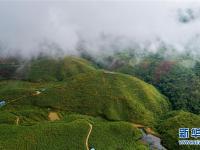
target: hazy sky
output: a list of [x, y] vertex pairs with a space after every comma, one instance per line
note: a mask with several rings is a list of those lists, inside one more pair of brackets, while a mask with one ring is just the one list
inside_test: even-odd
[[[108, 39], [107, 41], [102, 43], [99, 38], [99, 35], [108, 35], [111, 37], [121, 37], [122, 45], [127, 43], [122, 40], [127, 39], [142, 43], [147, 40], [152, 41], [159, 38], [168, 43], [176, 46], [179, 48], [185, 44], [199, 34], [200, 34], [200, 1], [161, 1], [162, 0], [152, 1], [148, 0], [144, 1], [121, 1], [117, 0], [103, 1], [82, 0], [68, 1], [49, 1], [39, 0], [15, 1], [10, 0], [8, 1], [0, 1], [0, 42], [12, 49], [8, 50], [3, 48], [1, 55], [4, 53], [21, 53], [26, 56], [33, 55], [41, 51], [38, 47], [38, 43], [45, 41], [49, 41], [57, 43], [65, 52], [70, 54], [75, 52], [76, 45], [80, 38], [89, 42], [92, 48], [90, 49], [98, 49], [98, 47], [113, 41]], [[192, 9], [194, 18], [184, 23], [180, 23], [178, 16], [180, 13], [187, 16], [189, 14], [184, 14], [186, 9]]]

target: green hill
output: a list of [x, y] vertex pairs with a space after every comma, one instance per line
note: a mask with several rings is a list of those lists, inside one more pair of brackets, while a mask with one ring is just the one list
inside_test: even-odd
[[[17, 76], [23, 80], [4, 80], [0, 82], [0, 99], [6, 101], [6, 105], [0, 108], [0, 149], [10, 150], [15, 149], [23, 150], [28, 149], [50, 149], [54, 150], [59, 149], [82, 150], [86, 150], [87, 144], [98, 149], [121, 150], [136, 150], [145, 150], [149, 147], [140, 141], [142, 134], [133, 124], [141, 124], [148, 127], [154, 127], [161, 116], [167, 112], [170, 108], [167, 98], [160, 94], [158, 90], [151, 85], [139, 79], [129, 75], [101, 70], [95, 69], [92, 64], [80, 58], [69, 57], [62, 59], [41, 58], [36, 60], [33, 60], [24, 67]], [[60, 120], [52, 121], [49, 117], [50, 112], [56, 112]]]
[[[62, 121], [56, 121], [54, 122], [46, 121], [35, 123], [31, 125], [26, 125], [26, 120], [23, 120], [23, 118], [20, 118], [20, 124], [16, 125], [14, 121], [12, 125], [10, 121], [6, 122], [0, 124], [0, 149], [12, 150], [14, 149], [18, 150], [37, 149], [47, 149], [58, 150], [62, 149], [79, 150], [86, 150], [87, 142], [89, 147], [94, 147], [97, 149], [104, 149], [115, 150], [122, 149], [131, 150], [133, 147], [137, 150], [144, 150], [148, 147], [139, 141], [142, 135], [140, 131], [132, 126], [132, 124], [124, 122], [109, 122], [105, 120], [93, 118], [93, 117], [74, 114], [67, 114], [69, 115], [64, 115]], [[88, 141], [87, 140], [88, 134], [89, 136]], [[89, 135], [89, 133], [90, 129], [91, 131]]]
[[83, 59], [76, 57], [67, 57], [63, 58], [60, 58], [56, 59], [50, 58], [41, 58], [34, 60], [33, 60], [25, 65], [25, 67], [21, 70], [21, 74], [20, 75], [23, 79], [36, 82], [41, 81], [61, 81], [66, 79], [67, 78], [75, 75], [81, 73], [89, 72], [95, 70], [95, 68], [87, 61]]
[[[199, 128], [200, 122], [200, 116], [188, 112], [180, 111], [173, 111], [167, 114], [163, 117], [163, 121], [161, 121], [161, 123], [158, 128], [161, 135], [162, 141], [163, 139], [163, 143], [168, 149], [185, 150], [198, 150], [199, 148], [199, 146], [185, 146], [187, 145], [180, 146], [178, 145], [178, 141], [179, 139], [178, 134], [179, 128]], [[196, 140], [195, 138], [191, 138], [192, 140]]]
[[[28, 105], [31, 106], [37, 106], [43, 108], [51, 108], [65, 111], [70, 112], [76, 112], [81, 114], [85, 114], [93, 116], [100, 116], [109, 120], [122, 120], [145, 124], [154, 124], [156, 120], [159, 116], [167, 111], [169, 106], [168, 102], [165, 97], [158, 92], [153, 86], [146, 83], [138, 79], [131, 76], [117, 73], [102, 71], [92, 71], [94, 72], [85, 73], [77, 75], [63, 82], [35, 83], [16, 81], [7, 81], [1, 82], [0, 86], [1, 88], [0, 92], [2, 99], [6, 99], [8, 103], [11, 103], [6, 106], [8, 110], [9, 109], [21, 107]], [[42, 92], [38, 96], [33, 94], [38, 90]]]
[[87, 134], [88, 126], [87, 122], [83, 121], [75, 121], [77, 122], [67, 123], [46, 123], [38, 124], [31, 126], [27, 126], [5, 125], [0, 125], [1, 138], [0, 145], [1, 149], [11, 150], [14, 149], [18, 150], [33, 149], [70, 149], [74, 150], [81, 149], [85, 149], [84, 140]]

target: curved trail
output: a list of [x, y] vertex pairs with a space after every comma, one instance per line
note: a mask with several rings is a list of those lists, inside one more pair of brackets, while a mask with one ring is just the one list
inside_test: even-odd
[[17, 101], [23, 98], [28, 97], [28, 95], [24, 95], [24, 96], [19, 97], [15, 99], [8, 101], [7, 104]]
[[[33, 93], [30, 95], [24, 95], [22, 96], [8, 101], [7, 104], [20, 100], [23, 98], [29, 97], [32, 96], [30, 97], [39, 95], [43, 92], [39, 91], [34, 91], [37, 93]], [[62, 85], [55, 85], [57, 86], [53, 86], [47, 89], [55, 88], [58, 88], [64, 86]], [[45, 90], [46, 90], [46, 89], [45, 88]]]
[[19, 117], [17, 115], [16, 121], [16, 125], [19, 125]]
[[88, 134], [86, 138], [85, 145], [86, 143], [86, 149], [89, 150], [90, 150], [89, 147], [88, 141], [93, 128], [92, 124], [88, 123], [90, 128]]

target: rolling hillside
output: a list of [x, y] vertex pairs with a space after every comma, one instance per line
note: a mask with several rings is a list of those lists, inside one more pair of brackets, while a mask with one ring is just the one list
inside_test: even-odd
[[22, 78], [22, 79], [35, 82], [44, 81], [62, 81], [69, 77], [73, 76], [80, 73], [84, 73], [94, 71], [95, 68], [93, 67], [91, 63], [86, 60], [76, 57], [67, 57], [63, 58], [59, 58], [55, 59], [51, 58], [43, 58], [37, 59], [27, 63], [20, 72], [18, 76], [20, 76], [17, 78]]
[[[15, 148], [22, 150], [25, 149], [46, 149], [50, 147], [52, 149], [68, 149], [72, 150], [87, 149], [92, 146], [98, 149], [120, 150], [119, 149], [130, 150], [134, 147], [137, 150], [147, 149], [148, 146], [140, 141], [142, 134], [133, 124], [141, 124], [145, 126], [154, 128], [162, 115], [170, 110], [170, 105], [166, 97], [159, 93], [157, 89], [141, 80], [132, 76], [103, 70], [97, 70], [89, 62], [79, 58], [67, 57], [65, 59], [59, 60], [41, 59], [30, 62], [29, 67], [23, 69], [26, 73], [26, 78], [21, 78], [24, 80], [4, 80], [0, 82], [0, 96], [1, 100], [5, 100], [6, 105], [0, 108], [0, 139], [0, 148], [11, 150]], [[50, 112], [53, 112], [56, 116], [57, 121], [52, 121], [49, 117]]]
[[[94, 147], [97, 149], [107, 149], [114, 150], [122, 149], [131, 150], [133, 147], [137, 150], [144, 150], [149, 149], [140, 140], [142, 133], [130, 123], [124, 122], [112, 122], [101, 119], [91, 117], [82, 115], [61, 113], [61, 120], [53, 122], [47, 120], [43, 118], [38, 119], [39, 116], [44, 116], [45, 112], [39, 111], [36, 108], [34, 112], [33, 108], [32, 111], [20, 111], [14, 113], [16, 114], [11, 114], [1, 112], [0, 119], [0, 148], [3, 149], [10, 150], [14, 149], [18, 150], [37, 149], [46, 149], [59, 150], [63, 149], [78, 150], [78, 149], [85, 150], [89, 147]], [[18, 124], [16, 122], [17, 117], [20, 117]], [[33, 116], [27, 116], [32, 112]], [[90, 125], [92, 126], [92, 129], [90, 131]], [[38, 120], [36, 122], [36, 117]], [[91, 132], [89, 135], [89, 131]]]
[[[44, 108], [51, 108], [71, 112], [76, 112], [81, 114], [85, 114], [93, 116], [100, 116], [109, 120], [121, 120], [135, 122], [135, 123], [152, 124], [159, 118], [159, 116], [168, 111], [169, 107], [167, 99], [162, 95], [152, 86], [136, 78], [126, 75], [121, 74], [102, 71], [93, 71], [93, 72], [77, 75], [64, 82], [36, 83], [25, 82], [19, 81], [7, 81], [1, 82], [0, 87], [2, 87], [0, 91], [1, 97], [6, 100], [10, 104], [5, 107], [14, 107], [14, 108], [26, 106], [27, 105], [32, 106], [36, 106]], [[36, 91], [41, 91], [41, 94], [35, 95]]]

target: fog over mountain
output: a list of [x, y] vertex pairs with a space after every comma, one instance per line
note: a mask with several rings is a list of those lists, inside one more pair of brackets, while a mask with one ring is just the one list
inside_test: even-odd
[[43, 2], [35, 1], [0, 1], [0, 42], [1, 40], [0, 53], [1, 56], [13, 56], [20, 55], [29, 58], [42, 53], [50, 55], [78, 54], [77, 48], [85, 47], [91, 54], [106, 53], [111, 53], [116, 50], [120, 50], [133, 47], [138, 49], [138, 50], [146, 48], [151, 51], [156, 51], [160, 44], [160, 43], [164, 43], [170, 47], [173, 47], [178, 52], [189, 50], [197, 54], [200, 50], [199, 46], [200, 42], [199, 33], [200, 35], [200, 2], [196, 1], [131, 1], [84, 1], [60, 1], [56, 2], [42, 1]]

